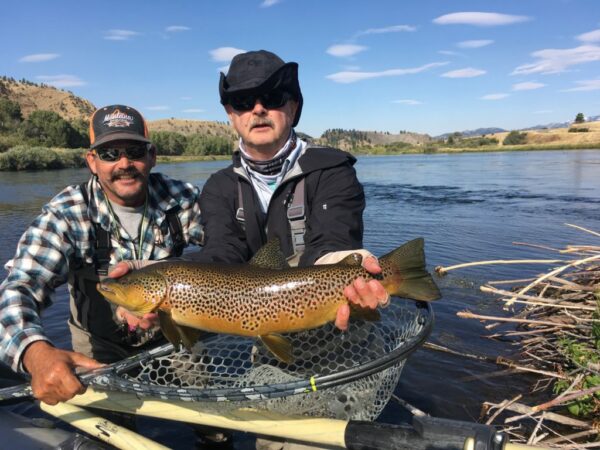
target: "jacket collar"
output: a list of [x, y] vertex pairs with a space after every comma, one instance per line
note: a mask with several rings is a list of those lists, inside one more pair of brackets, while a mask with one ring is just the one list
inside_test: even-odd
[[[303, 150], [293, 166], [284, 177], [283, 182], [295, 177], [312, 172], [338, 166], [346, 163], [355, 164], [356, 158], [349, 153], [330, 147], [321, 147], [308, 144]], [[239, 150], [235, 150], [232, 157], [233, 172], [247, 180], [250, 179], [242, 166]]]

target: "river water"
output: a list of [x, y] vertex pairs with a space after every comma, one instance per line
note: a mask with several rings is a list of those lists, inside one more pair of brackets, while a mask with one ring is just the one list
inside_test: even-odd
[[[359, 178], [364, 185], [367, 199], [364, 246], [379, 255], [419, 235], [425, 238], [428, 264], [431, 268], [464, 262], [500, 259], [555, 259], [559, 254], [531, 247], [514, 245], [518, 242], [561, 248], [568, 244], [599, 245], [598, 238], [564, 224], [571, 223], [600, 232], [600, 152], [592, 150], [410, 155], [379, 157], [359, 157], [356, 167]], [[498, 401], [527, 391], [532, 380], [522, 376], [488, 376], [500, 369], [493, 364], [421, 349], [409, 358], [395, 393], [419, 408], [435, 416], [467, 420], [477, 419], [482, 401]], [[436, 278], [444, 296], [434, 307], [436, 322], [430, 341], [461, 351], [494, 357], [500, 354], [509, 356], [518, 350], [508, 344], [483, 338], [489, 332], [477, 321], [457, 318], [456, 312], [467, 309], [480, 314], [506, 315], [497, 301], [480, 293], [477, 287], [486, 281], [516, 279], [536, 275], [549, 268], [541, 265], [476, 266], [450, 273], [444, 278]], [[3, 265], [13, 254], [18, 238], [46, 201], [66, 185], [83, 182], [89, 176], [86, 169], [27, 173], [0, 173], [0, 261]], [[228, 163], [224, 161], [161, 164], [155, 170], [202, 185], [211, 173]], [[59, 346], [68, 346], [66, 322], [67, 311], [64, 291], [59, 291], [54, 306], [45, 312], [44, 321], [51, 336]], [[392, 401], [382, 414], [381, 421], [398, 422], [401, 411]]]

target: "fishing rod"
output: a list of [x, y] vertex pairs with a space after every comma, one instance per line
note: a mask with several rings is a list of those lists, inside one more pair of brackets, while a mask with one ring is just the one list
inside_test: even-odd
[[110, 391], [98, 391], [88, 387], [87, 392], [72, 399], [67, 403], [83, 407], [88, 406], [120, 412], [222, 428], [319, 445], [326, 445], [353, 450], [512, 450], [540, 448], [508, 442], [506, 435], [487, 425], [425, 416], [414, 416], [410, 425], [395, 425], [363, 421], [331, 419], [301, 416], [288, 416], [270, 411], [243, 408], [222, 413], [211, 413], [206, 411], [206, 404], [177, 400], [165, 400], [150, 398], [141, 399], [133, 394]]

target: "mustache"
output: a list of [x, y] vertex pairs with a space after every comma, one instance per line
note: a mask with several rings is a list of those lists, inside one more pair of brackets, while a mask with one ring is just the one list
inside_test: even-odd
[[141, 173], [134, 167], [127, 167], [129, 168], [121, 169], [113, 173], [111, 177], [112, 181], [117, 180], [117, 179], [127, 177], [127, 178], [132, 177], [137, 178], [141, 176]]
[[267, 125], [265, 126], [273, 127], [273, 123], [270, 119], [266, 118], [259, 118], [257, 119], [253, 119], [250, 124], [250, 129], [251, 129], [257, 126], [262, 126]]

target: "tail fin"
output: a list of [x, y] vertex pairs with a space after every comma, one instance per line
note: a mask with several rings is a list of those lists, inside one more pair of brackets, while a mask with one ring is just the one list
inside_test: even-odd
[[437, 286], [431, 276], [426, 269], [423, 238], [417, 238], [405, 244], [380, 258], [380, 264], [383, 270], [382, 274], [383, 278], [382, 283], [388, 294], [401, 297], [417, 300], [430, 301], [439, 299], [441, 294]]

